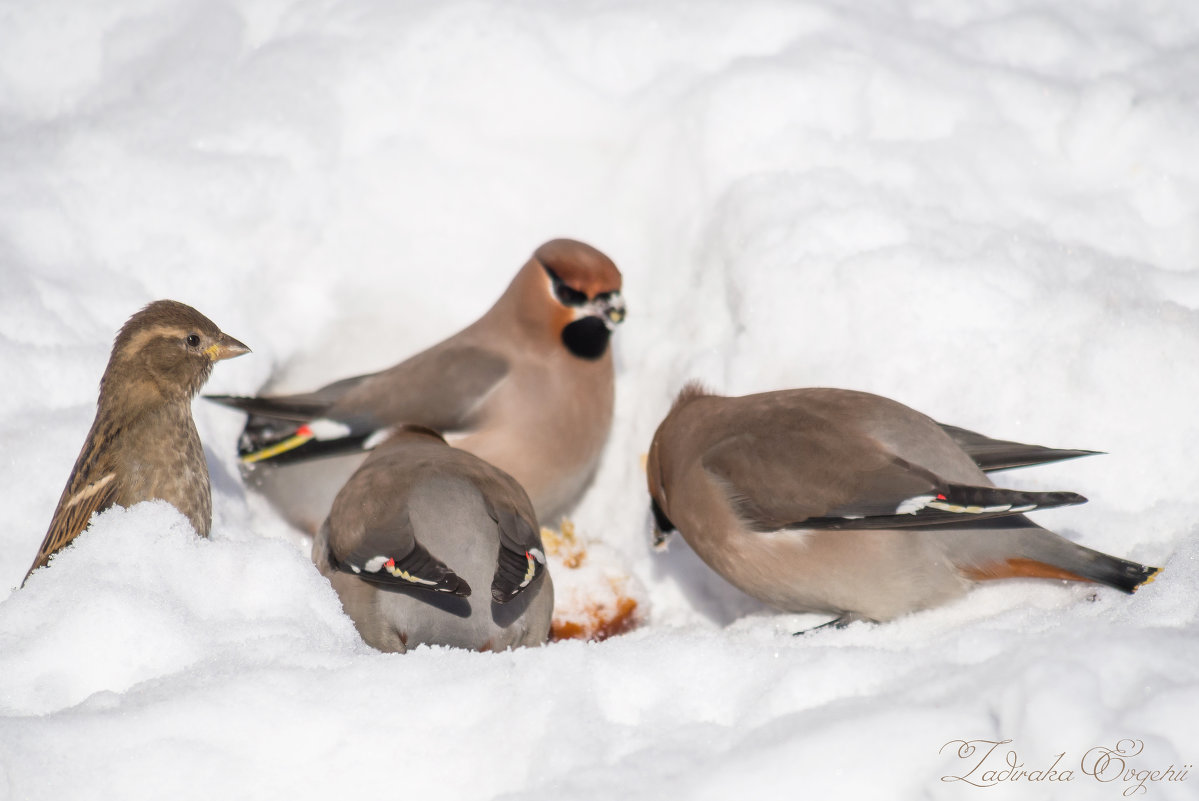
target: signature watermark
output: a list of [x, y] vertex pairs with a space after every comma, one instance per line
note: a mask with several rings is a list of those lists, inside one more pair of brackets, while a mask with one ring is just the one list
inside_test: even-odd
[[1036, 763], [1028, 763], [1021, 757], [1010, 739], [997, 741], [984, 739], [965, 740], [957, 739], [945, 743], [938, 752], [944, 754], [949, 748], [960, 762], [958, 772], [941, 776], [941, 782], [961, 782], [975, 787], [984, 788], [1013, 783], [1046, 783], [1091, 781], [1123, 787], [1122, 796], [1133, 797], [1148, 793], [1152, 786], [1165, 782], [1175, 783], [1187, 781], [1191, 764], [1145, 767], [1146, 760], [1140, 758], [1144, 749], [1143, 741], [1135, 739], [1122, 739], [1113, 746], [1097, 746], [1089, 749], [1078, 759], [1073, 759], [1064, 751]]

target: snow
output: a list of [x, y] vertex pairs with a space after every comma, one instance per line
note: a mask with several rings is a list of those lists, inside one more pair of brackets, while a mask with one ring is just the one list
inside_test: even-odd
[[[1086, 751], [1131, 737], [1144, 747], [1129, 768], [1176, 771], [1199, 758], [1198, 460], [1192, 419], [1199, 373], [1199, 14], [1191, 2], [869, 0], [483, 2], [117, 0], [104, 4], [43, 0], [0, 7], [0, 443], [6, 517], [0, 572], [0, 799], [352, 797], [360, 793], [482, 799], [797, 797], [1114, 799], [1137, 784], [1082, 774]], [[113, 334], [134, 310], [160, 296], [191, 303], [255, 352], [216, 367], [209, 392], [253, 392], [267, 383], [298, 389], [389, 365], [461, 328], [485, 310], [536, 245], [555, 236], [579, 237], [610, 254], [625, 273], [629, 318], [615, 335], [619, 392], [614, 430], [596, 483], [572, 516], [580, 535], [619, 555], [647, 594], [647, 623], [615, 639], [488, 655], [425, 647], [400, 657], [367, 649], [288, 527], [240, 484], [234, 451], [240, 416], [205, 402], [194, 405], [214, 484], [213, 538], [200, 542], [173, 508], [157, 503], [104, 513], [78, 542], [18, 590], [88, 427]], [[1104, 588], [1027, 581], [984, 585], [959, 602], [886, 624], [790, 636], [822, 619], [774, 613], [733, 590], [676, 540], [665, 554], [651, 552], [642, 456], [675, 391], [691, 377], [732, 395], [791, 386], [841, 386], [886, 394], [945, 421], [999, 437], [1109, 454], [1002, 476], [1009, 487], [1081, 491], [1091, 502], [1035, 518], [1089, 546], [1167, 569], [1132, 598]], [[942, 779], [969, 771], [953, 740], [1006, 740], [991, 767], [1011, 748], [1028, 771], [1069, 766], [1070, 782], [1007, 780], [987, 789]], [[1197, 777], [1147, 782], [1144, 798], [1196, 798]]]

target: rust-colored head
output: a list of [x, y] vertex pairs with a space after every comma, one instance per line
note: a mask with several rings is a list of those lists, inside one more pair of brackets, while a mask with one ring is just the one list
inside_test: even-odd
[[598, 250], [584, 243], [568, 239], [554, 239], [539, 247], [514, 281], [509, 293], [517, 304], [516, 314], [534, 331], [543, 331], [561, 341], [573, 355], [586, 360], [599, 360], [607, 354], [611, 331], [625, 319], [626, 309], [621, 293], [622, 277], [612, 260]]
[[589, 298], [595, 298], [606, 293], [619, 293], [622, 287], [622, 275], [614, 263], [604, 253], [582, 242], [570, 239], [554, 239], [540, 246], [534, 253], [534, 257], [545, 269], [558, 277], [568, 288]]

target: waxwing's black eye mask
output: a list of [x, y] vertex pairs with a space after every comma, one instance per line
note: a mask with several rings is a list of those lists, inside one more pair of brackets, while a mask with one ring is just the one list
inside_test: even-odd
[[602, 357], [606, 351], [612, 330], [625, 318], [625, 305], [620, 292], [616, 290], [601, 293], [591, 300], [584, 292], [569, 286], [549, 267], [542, 265], [550, 280], [554, 296], [563, 306], [579, 310], [582, 316], [567, 325], [561, 333], [562, 341], [571, 353], [581, 358], [592, 360]]
[[651, 510], [659, 533], [663, 534], [667, 534], [676, 530], [673, 524], [665, 514], [658, 504], [656, 499], [651, 498]]
[[565, 306], [571, 307], [584, 305], [588, 299], [586, 294], [573, 288], [568, 285], [552, 270], [548, 267], [543, 267], [551, 281], [553, 292], [558, 301]]

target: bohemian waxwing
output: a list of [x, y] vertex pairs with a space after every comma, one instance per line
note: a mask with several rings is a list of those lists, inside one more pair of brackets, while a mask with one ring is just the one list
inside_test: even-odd
[[883, 621], [960, 597], [976, 581], [1014, 577], [1033, 577], [1099, 582], [1130, 593], [1159, 570], [1110, 556], [1073, 543], [1029, 521], [1023, 512], [1084, 502], [1086, 498], [1070, 492], [1026, 492], [995, 487], [982, 472], [1085, 455], [1090, 451], [1061, 451], [994, 439], [945, 425], [891, 400], [862, 392], [821, 388], [786, 390], [739, 397], [720, 397], [691, 384], [684, 388], [654, 436], [646, 467], [656, 526], [662, 533], [677, 528], [696, 553], [716, 572], [748, 594], [785, 611], [833, 613], [839, 625], [858, 619]]
[[312, 533], [327, 514], [334, 495], [362, 461], [376, 431], [403, 424], [421, 425], [443, 433], [452, 444], [477, 455], [515, 477], [529, 493], [540, 520], [549, 522], [572, 507], [592, 477], [611, 425], [614, 394], [610, 333], [625, 315], [620, 272], [605, 254], [581, 242], [559, 238], [539, 247], [494, 306], [478, 321], [448, 339], [382, 372], [341, 380], [310, 393], [271, 397], [211, 397], [215, 401], [247, 411], [250, 416], [239, 446], [247, 480], [296, 526]]
[[476, 650], [496, 650], [544, 643], [549, 634], [554, 595], [537, 523], [529, 497], [512, 477], [465, 451], [449, 446], [436, 432], [418, 427], [401, 427], [377, 445], [337, 495], [329, 515], [313, 540], [313, 561], [330, 580], [366, 643], [381, 650], [401, 652], [420, 644], [456, 646]]

